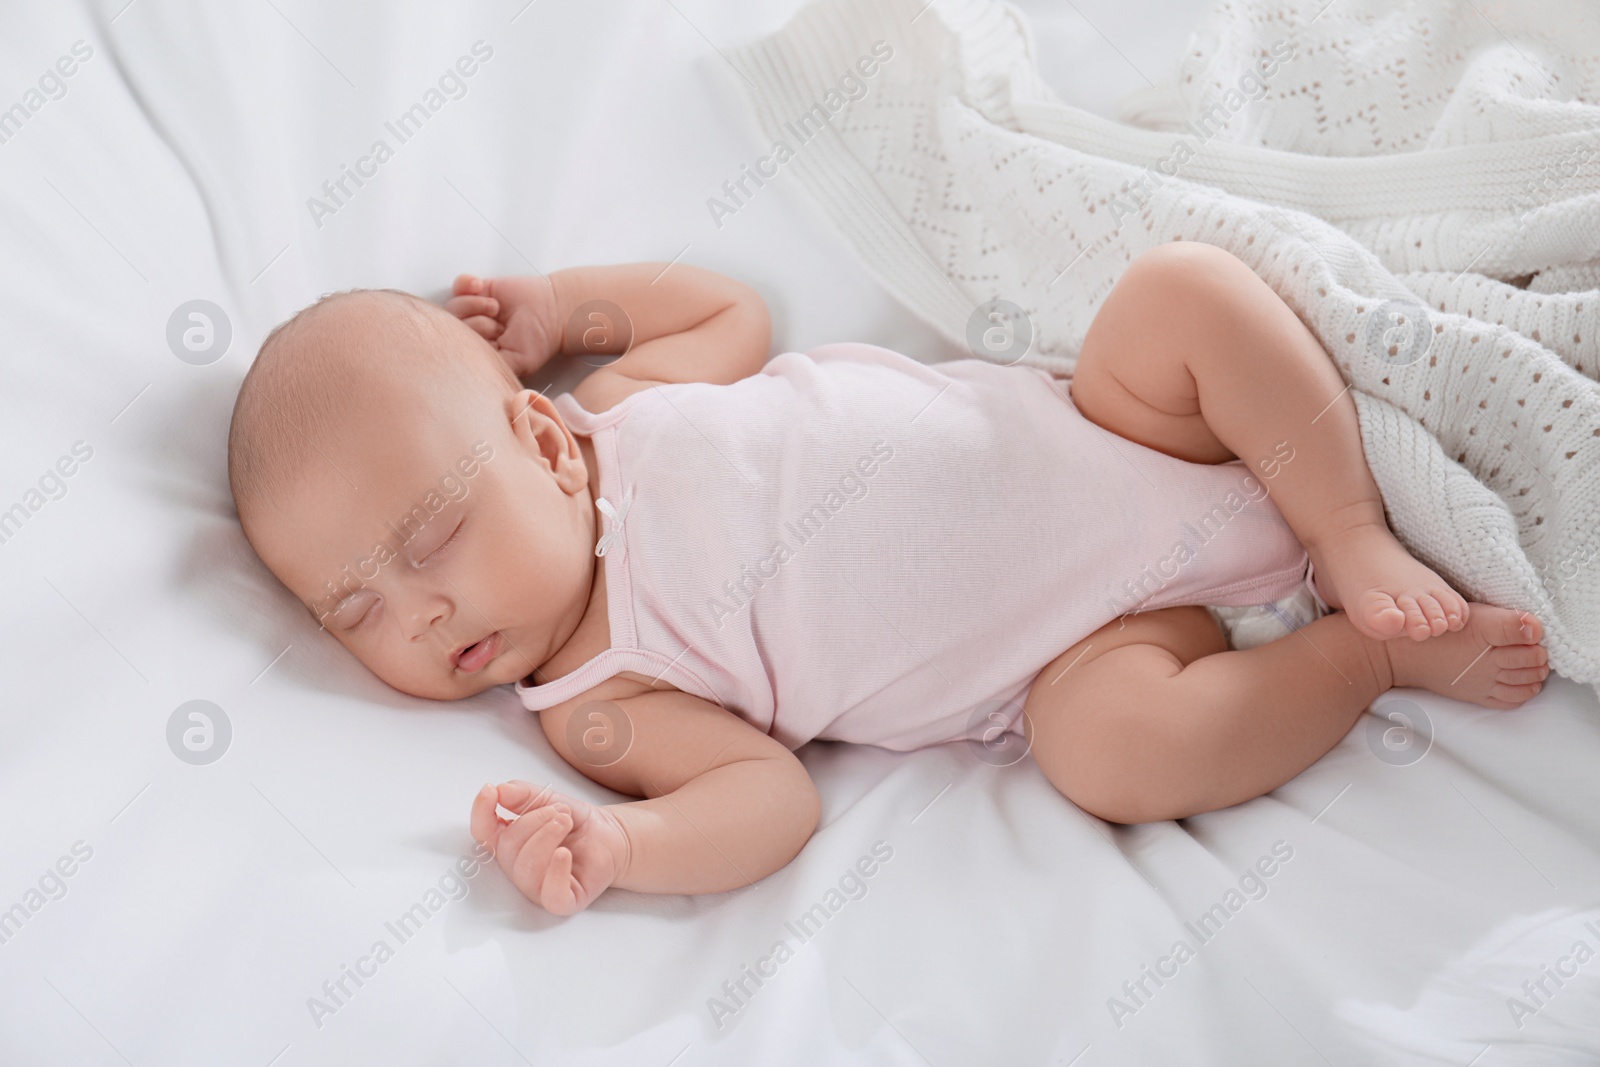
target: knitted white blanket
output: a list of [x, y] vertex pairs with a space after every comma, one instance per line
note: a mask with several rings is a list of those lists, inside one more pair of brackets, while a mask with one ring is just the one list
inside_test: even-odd
[[726, 53], [767, 139], [753, 169], [771, 179], [779, 168], [796, 173], [828, 217], [898, 300], [961, 345], [981, 304], [999, 297], [1020, 306], [1034, 335], [1024, 361], [1066, 375], [1098, 305], [1134, 255], [1176, 238], [1219, 244], [1252, 266], [1314, 331], [1354, 391], [1365, 451], [1398, 538], [1470, 599], [1533, 611], [1545, 624], [1552, 668], [1577, 681], [1600, 683], [1600, 266], [1600, 40], [1596, 15], [1582, 4], [1428, 0], [1218, 0], [1194, 32], [1174, 84], [1125, 99], [1121, 114], [1144, 128], [1106, 120], [1065, 104], [1038, 78], [1029, 26], [1020, 11], [995, 0], [815, 0], [778, 33]]

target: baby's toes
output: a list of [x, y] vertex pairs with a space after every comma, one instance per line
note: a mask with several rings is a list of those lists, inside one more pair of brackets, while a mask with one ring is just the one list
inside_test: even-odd
[[1537, 689], [1547, 677], [1549, 672], [1547, 666], [1536, 667], [1502, 668], [1497, 672], [1496, 681], [1505, 685], [1514, 686], [1532, 685]]
[[1427, 636], [1438, 636], [1446, 632], [1450, 628], [1445, 609], [1435, 594], [1430, 592], [1419, 594], [1415, 598], [1419, 608], [1428, 623], [1429, 629]]
[[1368, 636], [1385, 640], [1404, 634], [1408, 618], [1392, 596], [1380, 590], [1371, 590], [1362, 596], [1356, 605], [1346, 605], [1346, 611], [1357, 628]]
[[[1532, 686], [1532, 692], [1537, 692], [1550, 673], [1547, 650], [1540, 645], [1526, 644], [1512, 644], [1494, 647], [1488, 656], [1494, 667], [1494, 678], [1496, 682], [1514, 688]], [[1517, 615], [1512, 615], [1513, 621], [1517, 621]]]
[[1533, 643], [1539, 642], [1542, 638], [1542, 625], [1536, 617], [1526, 612], [1520, 612], [1518, 617], [1522, 626], [1522, 633], [1526, 642]]
[[1489, 697], [1506, 707], [1516, 707], [1525, 703], [1539, 692], [1541, 686], [1536, 683], [1517, 685], [1511, 685], [1497, 682], [1490, 691]]
[[1456, 631], [1464, 628], [1470, 615], [1470, 607], [1466, 599], [1451, 589], [1447, 587], [1435, 591], [1434, 595], [1444, 610], [1449, 630]]
[[1432, 636], [1433, 632], [1430, 622], [1417, 598], [1410, 594], [1402, 594], [1395, 598], [1395, 603], [1404, 614], [1404, 630], [1414, 640], [1420, 641]]
[[1504, 670], [1526, 668], [1548, 668], [1548, 652], [1543, 646], [1534, 644], [1515, 644], [1497, 647], [1491, 654], [1496, 668]]
[[[1478, 611], [1473, 613], [1479, 620], [1474, 629], [1479, 636], [1494, 646], [1535, 646], [1542, 636], [1542, 626], [1537, 617], [1528, 612], [1501, 608], [1489, 605], [1478, 605]], [[1497, 657], [1506, 653], [1502, 651], [1496, 653]]]

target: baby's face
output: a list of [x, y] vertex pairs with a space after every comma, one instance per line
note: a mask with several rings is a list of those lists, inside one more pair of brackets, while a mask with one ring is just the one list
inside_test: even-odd
[[586, 612], [595, 562], [590, 470], [578, 444], [546, 397], [529, 389], [505, 400], [498, 419], [447, 418], [429, 412], [420, 397], [382, 386], [358, 401], [287, 498], [264, 510], [250, 538], [265, 562], [333, 635], [385, 682], [406, 693], [440, 700], [459, 699], [525, 677], [562, 647]]

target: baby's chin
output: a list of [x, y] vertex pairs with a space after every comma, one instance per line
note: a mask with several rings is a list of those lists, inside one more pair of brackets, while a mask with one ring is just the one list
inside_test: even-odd
[[512, 683], [518, 679], [500, 676], [514, 669], [511, 665], [490, 664], [474, 674], [454, 670], [425, 679], [393, 677], [369, 663], [365, 663], [369, 670], [392, 689], [417, 698], [440, 701], [454, 701], [471, 697], [500, 685]]
[[449, 678], [426, 684], [421, 684], [383, 679], [391, 688], [407, 695], [423, 699], [439, 701], [455, 701], [469, 698], [503, 683], [498, 679], [483, 677], [489, 672], [481, 672], [476, 675]]
[[475, 674], [463, 676], [457, 679], [463, 686], [455, 696], [445, 699], [462, 699], [479, 694], [493, 688], [514, 682], [518, 678], [502, 678], [497, 675], [504, 673], [504, 668], [498, 671], [492, 671], [487, 668]]

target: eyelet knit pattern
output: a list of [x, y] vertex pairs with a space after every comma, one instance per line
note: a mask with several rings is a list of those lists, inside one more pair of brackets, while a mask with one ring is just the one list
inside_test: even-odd
[[[888, 291], [958, 345], [978, 304], [1001, 297], [1022, 307], [1036, 332], [1026, 363], [1067, 375], [1096, 309], [1132, 259], [1164, 241], [1191, 240], [1222, 246], [1251, 266], [1312, 329], [1353, 389], [1365, 451], [1397, 537], [1470, 599], [1532, 611], [1544, 622], [1553, 669], [1580, 682], [1600, 683], [1600, 284], [1600, 20], [1579, 5], [1482, 3], [1476, 16], [1442, 0], [1396, 6], [1384, 0], [1216, 3], [1199, 23], [1172, 83], [1136, 95], [1121, 112], [1148, 125], [1109, 121], [1063, 103], [1038, 76], [1029, 25], [1015, 7], [989, 0], [828, 0], [816, 0], [779, 33], [726, 52], [764, 136], [796, 152], [787, 166]], [[856, 101], [828, 95], [878, 40], [895, 49]], [[828, 123], [801, 145], [794, 143], [795, 120], [821, 107]]]

